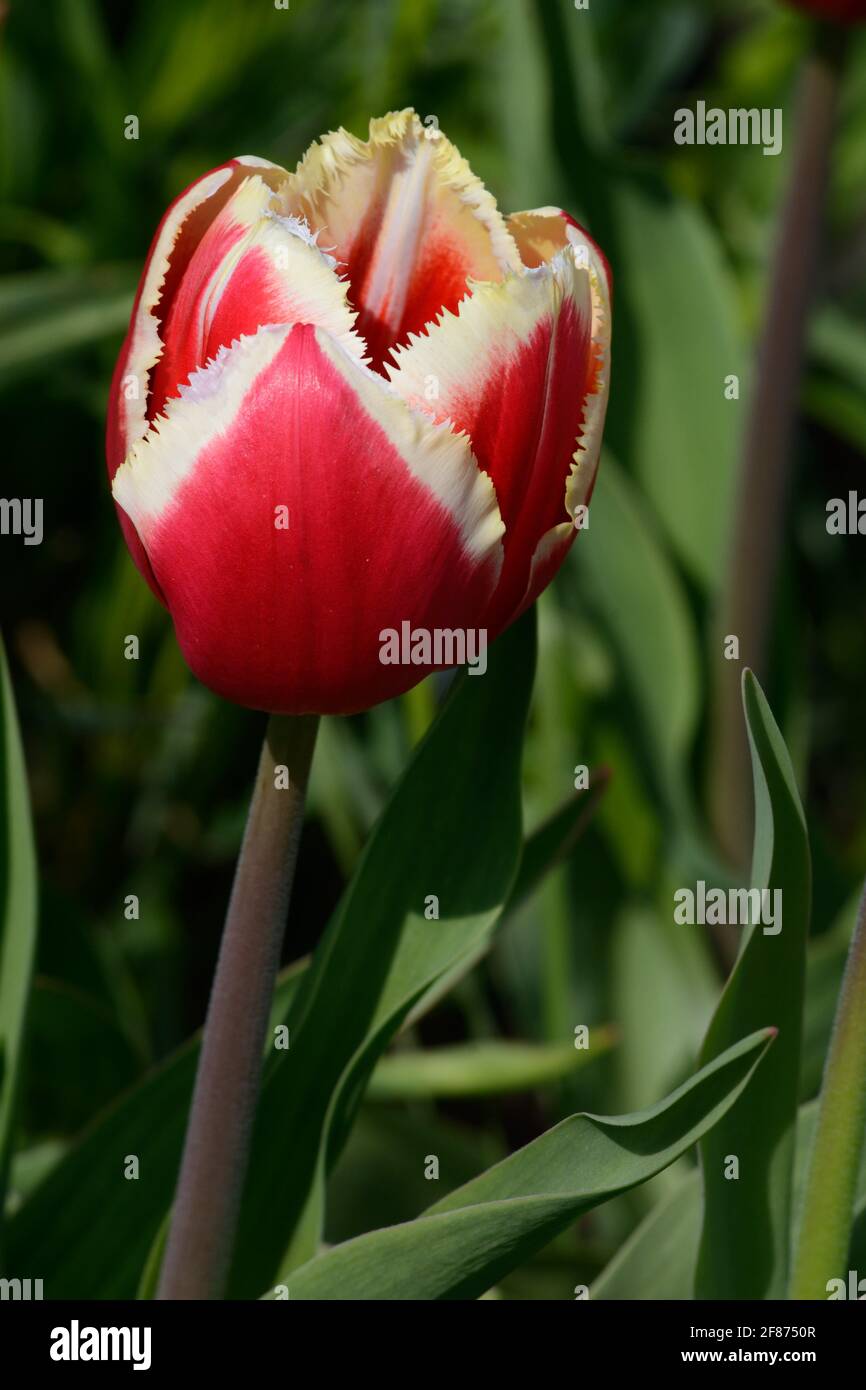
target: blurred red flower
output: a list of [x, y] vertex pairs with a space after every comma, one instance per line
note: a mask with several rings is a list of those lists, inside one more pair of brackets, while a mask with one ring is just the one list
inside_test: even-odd
[[861, 21], [866, 20], [866, 0], [788, 0], [789, 3], [820, 18], [851, 24]]

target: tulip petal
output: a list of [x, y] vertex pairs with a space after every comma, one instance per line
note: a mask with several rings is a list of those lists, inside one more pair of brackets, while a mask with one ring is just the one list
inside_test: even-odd
[[546, 532], [539, 542], [532, 557], [527, 584], [522, 598], [515, 609], [509, 613], [506, 619], [506, 625], [516, 620], [539, 596], [555, 576], [572, 545], [576, 534], [574, 525], [570, 522], [560, 524]]
[[[113, 478], [133, 443], [147, 432], [150, 373], [164, 351], [160, 333], [160, 310], [164, 312], [203, 233], [243, 179], [253, 170], [276, 187], [287, 177], [286, 172], [270, 162], [253, 156], [242, 156], [203, 175], [180, 194], [168, 208], [155, 232], [133, 307], [129, 329], [116, 364], [109, 399], [106, 428], [106, 455], [109, 478]], [[133, 559], [158, 599], [165, 601], [138, 536], [125, 514], [119, 512], [120, 523]]]
[[456, 149], [437, 129], [427, 129], [411, 109], [371, 121], [369, 141], [362, 141], [340, 128], [312, 146], [287, 184], [283, 197], [285, 210], [305, 218], [347, 269], [352, 303], [360, 310], [358, 327], [367, 342], [374, 366], [380, 367], [390, 347], [422, 329], [443, 308], [454, 309], [467, 291], [467, 279], [499, 281], [505, 272], [519, 268], [519, 254], [492, 197]]
[[241, 703], [284, 713], [357, 711], [408, 688], [431, 668], [382, 664], [379, 658], [382, 630], [476, 627], [499, 577], [502, 525], [489, 479], [478, 469], [466, 438], [408, 408], [390, 387], [320, 327], [296, 325], [266, 328], [219, 353], [215, 362], [197, 373], [116, 473], [113, 493], [142, 538], [176, 623], [178, 639], [192, 669], [208, 686]]
[[513, 214], [507, 220], [507, 226], [518, 248], [522, 262], [528, 268], [535, 268], [551, 261], [556, 254], [571, 245], [577, 249], [582, 247], [598, 279], [607, 287], [609, 298], [612, 281], [611, 269], [603, 252], [580, 224], [565, 211], [554, 207], [543, 207]]
[[164, 350], [153, 371], [148, 413], [152, 420], [198, 367], [204, 366], [221, 348], [270, 324], [315, 323], [325, 328], [359, 359], [363, 357], [365, 345], [354, 331], [355, 314], [348, 306], [345, 282], [337, 277], [334, 260], [320, 250], [305, 221], [279, 215], [274, 208], [275, 193], [259, 176], [245, 178], [206, 231], [188, 262], [161, 328]]
[[478, 462], [493, 480], [505, 526], [505, 561], [491, 625], [510, 620], [521, 604], [531, 581], [532, 558], [542, 536], [567, 522], [577, 505], [589, 498], [594, 480], [607, 393], [609, 329], [605, 288], [592, 266], [582, 267], [571, 244], [548, 264], [507, 277], [501, 285], [473, 285], [472, 297], [393, 355], [397, 366], [388, 373], [395, 388], [409, 404], [468, 433]]
[[[593, 290], [593, 336], [599, 364], [598, 389], [589, 395], [576, 459], [578, 466], [571, 470], [566, 487], [566, 510], [573, 519], [578, 507], [589, 505], [596, 476], [610, 384], [610, 337], [612, 274], [607, 258], [591, 237], [567, 212], [552, 206], [514, 214], [508, 220], [508, 226], [518, 246], [523, 262], [528, 268], [546, 264], [569, 245], [582, 262], [590, 265]], [[531, 604], [551, 581], [575, 538], [575, 529], [570, 523], [555, 526], [543, 534], [533, 555], [526, 591], [512, 617], [517, 617]]]
[[287, 177], [286, 172], [266, 161], [245, 155], [207, 173], [185, 190], [168, 208], [154, 236], [132, 312], [129, 332], [118, 362], [118, 381], [127, 383], [127, 391], [112, 392], [107, 444], [109, 471], [111, 478], [134, 442], [147, 432], [149, 375], [164, 350], [159, 325], [203, 234], [239, 185], [254, 170], [276, 187]]

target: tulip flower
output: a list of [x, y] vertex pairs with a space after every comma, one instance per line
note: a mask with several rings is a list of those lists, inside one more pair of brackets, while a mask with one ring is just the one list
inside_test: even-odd
[[609, 383], [610, 281], [604, 256], [570, 216], [550, 206], [505, 218], [453, 145], [409, 110], [372, 121], [366, 143], [341, 130], [313, 145], [293, 174], [254, 156], [234, 159], [201, 177], [170, 206], [155, 234], [112, 383], [107, 434], [108, 467], [120, 519], [134, 562], [173, 617], [180, 646], [198, 678], [226, 698], [271, 713], [223, 934], [158, 1292], [160, 1298], [219, 1297], [226, 1282], [265, 1038], [319, 714], [356, 712], [406, 690], [469, 649], [476, 654], [529, 606], [558, 569], [583, 522], [596, 475]]
[[354, 712], [401, 693], [437, 668], [437, 649], [409, 662], [382, 660], [383, 634], [483, 631], [491, 640], [531, 604], [562, 563], [593, 490], [608, 392], [610, 336], [610, 274], [600, 251], [569, 215], [549, 206], [505, 218], [453, 145], [409, 110], [371, 122], [368, 142], [339, 129], [312, 146], [293, 173], [251, 156], [235, 159], [201, 177], [170, 206], [156, 232], [111, 390], [107, 451], [114, 496], [132, 557], [171, 615], [188, 665], [206, 685], [237, 703], [282, 714]]

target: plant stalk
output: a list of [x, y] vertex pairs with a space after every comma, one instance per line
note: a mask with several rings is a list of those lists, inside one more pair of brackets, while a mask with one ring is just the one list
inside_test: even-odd
[[866, 1133], [866, 892], [864, 888], [839, 997], [833, 1032], [824, 1070], [817, 1122], [806, 1181], [801, 1228], [789, 1295], [793, 1299], [827, 1299], [829, 1279], [841, 1278], [846, 1281], [851, 1226], [859, 1170]]
[[[757, 366], [757, 373], [742, 450], [726, 579], [720, 601], [715, 651], [716, 672], [709, 772], [709, 815], [722, 850], [735, 868], [747, 868], [752, 839], [751, 774], [749, 752], [741, 718], [740, 671], [749, 666], [765, 684], [769, 661], [768, 644], [774, 606], [807, 325], [817, 272], [836, 113], [845, 53], [845, 38], [838, 26], [819, 27], [801, 78], [795, 152], [788, 191], [781, 214]], [[722, 641], [730, 634], [739, 638], [739, 662], [723, 658]]]
[[[162, 1300], [220, 1299], [228, 1277], [260, 1080], [265, 1038], [291, 894], [308, 780], [319, 718], [274, 716], [269, 719], [228, 909], [209, 1005], [167, 1244], [156, 1297]], [[278, 786], [275, 768], [288, 769], [288, 786]]]

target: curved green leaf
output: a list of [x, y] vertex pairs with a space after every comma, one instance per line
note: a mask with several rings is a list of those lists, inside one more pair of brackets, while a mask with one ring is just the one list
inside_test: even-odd
[[638, 1114], [609, 1118], [583, 1114], [573, 1116], [432, 1206], [417, 1220], [364, 1235], [328, 1251], [299, 1269], [286, 1280], [290, 1299], [463, 1299], [479, 1297], [499, 1279], [525, 1261], [583, 1212], [651, 1178], [692, 1146], [728, 1109], [743, 1091], [773, 1038], [770, 1030], [762, 1030], [731, 1048], [658, 1105]]
[[[701, 1174], [696, 1169], [679, 1182], [674, 1190], [665, 1196], [635, 1229], [591, 1287], [592, 1300], [692, 1299], [694, 1272], [700, 1241], [702, 1206]], [[796, 1148], [791, 1209], [792, 1244], [796, 1243], [800, 1218], [800, 1199], [805, 1186], [808, 1161], [812, 1147], [818, 1112], [817, 1103], [811, 1102], [800, 1107], [797, 1120]], [[857, 1211], [862, 1215], [855, 1222], [849, 1255], [849, 1268], [866, 1269], [862, 1254], [866, 1244], [866, 1158], [861, 1160], [856, 1192]]]
[[[697, 1297], [729, 1299], [785, 1297], [790, 1254], [791, 1190], [800, 1065], [806, 950], [811, 898], [811, 868], [807, 830], [791, 763], [780, 733], [756, 678], [747, 670], [743, 680], [743, 697], [752, 758], [756, 806], [752, 887], [781, 894], [781, 931], [768, 934], [760, 924], [745, 928], [740, 954], [712, 1021], [702, 1053], [703, 1062], [713, 1057], [749, 1028], [771, 1024], [779, 1028], [778, 1043], [752, 1089], [701, 1146], [705, 1194], [705, 1213], [696, 1283]], [[731, 1156], [740, 1162], [736, 1180], [725, 1175]]]

